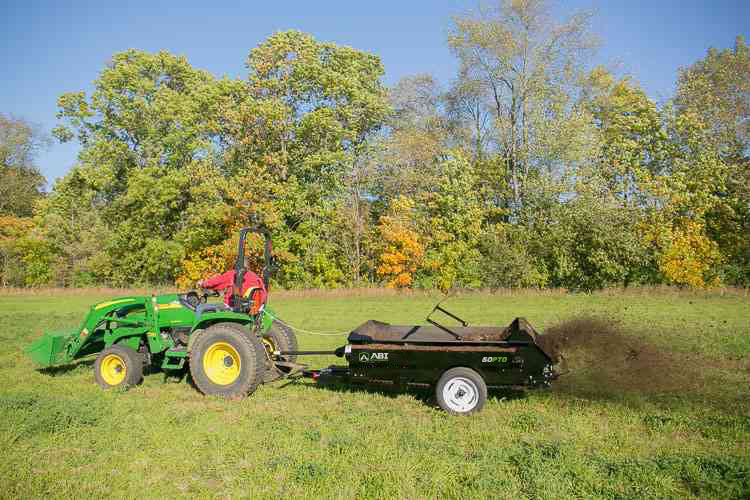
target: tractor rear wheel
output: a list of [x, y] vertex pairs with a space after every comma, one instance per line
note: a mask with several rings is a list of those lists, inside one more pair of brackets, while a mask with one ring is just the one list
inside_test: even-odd
[[102, 388], [107, 389], [120, 387], [124, 388], [137, 385], [142, 381], [144, 364], [142, 355], [129, 347], [117, 345], [114, 345], [100, 352], [94, 365], [94, 371], [95, 379]]
[[264, 381], [269, 382], [283, 378], [291, 369], [291, 368], [275, 363], [280, 362], [295, 363], [297, 356], [295, 355], [274, 356], [272, 352], [279, 351], [297, 351], [298, 345], [295, 333], [289, 326], [277, 320], [273, 320], [269, 330], [262, 336], [261, 340], [268, 354], [268, 369], [266, 372]]
[[198, 389], [205, 395], [218, 395], [230, 398], [244, 397], [254, 392], [263, 379], [263, 375], [266, 369], [264, 349], [259, 340], [250, 333], [225, 324], [215, 324], [198, 334], [190, 353], [190, 370], [193, 381]]

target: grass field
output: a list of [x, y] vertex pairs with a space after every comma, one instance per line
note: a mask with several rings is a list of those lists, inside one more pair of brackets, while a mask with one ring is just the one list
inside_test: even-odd
[[[533, 293], [467, 294], [451, 298], [445, 305], [473, 324], [506, 325], [516, 316], [524, 316], [541, 332], [574, 317], [595, 316], [621, 333], [610, 342], [607, 331], [569, 346], [570, 373], [547, 391], [494, 393], [481, 413], [468, 417], [450, 417], [434, 407], [429, 393], [321, 388], [308, 381], [265, 385], [245, 401], [228, 401], [202, 396], [188, 383], [165, 383], [162, 373], [149, 374], [142, 385], [126, 392], [105, 393], [94, 383], [90, 360], [52, 372], [40, 373], [20, 351], [44, 330], [77, 326], [91, 303], [113, 296], [103, 292], [0, 293], [0, 497], [203, 497], [472, 498], [667, 497], [750, 498], [750, 296], [745, 292], [679, 292], [666, 289], [592, 294]], [[403, 324], [421, 323], [439, 296], [367, 292], [272, 294], [272, 306], [288, 323], [310, 331], [345, 331], [371, 318]], [[329, 348], [343, 344], [344, 337], [298, 334], [301, 348]], [[342, 360], [332, 357], [309, 359], [318, 368]]]

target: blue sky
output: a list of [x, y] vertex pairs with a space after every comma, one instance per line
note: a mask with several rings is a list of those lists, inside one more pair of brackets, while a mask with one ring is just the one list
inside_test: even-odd
[[[445, 83], [455, 75], [456, 63], [444, 42], [450, 16], [477, 2], [453, 0], [382, 0], [378, 2], [339, 1], [211, 2], [180, 1], [78, 2], [3, 0], [0, 4], [0, 68], [0, 112], [28, 119], [49, 131], [56, 125], [56, 98], [63, 92], [91, 90], [91, 83], [114, 53], [130, 48], [152, 51], [163, 49], [186, 56], [191, 63], [216, 75], [245, 76], [244, 62], [249, 50], [275, 31], [295, 28], [311, 33], [319, 39], [347, 45], [379, 55], [385, 64], [387, 85], [409, 74], [429, 72]], [[708, 47], [729, 48], [740, 33], [750, 40], [750, 0], [574, 0], [555, 3], [555, 12], [563, 16], [582, 8], [596, 10], [592, 28], [604, 42], [593, 63], [602, 63], [634, 76], [651, 96], [661, 101], [672, 95], [678, 67], [684, 67], [704, 56]], [[76, 144], [54, 145], [37, 160], [49, 182], [65, 174], [75, 161], [78, 148]]]

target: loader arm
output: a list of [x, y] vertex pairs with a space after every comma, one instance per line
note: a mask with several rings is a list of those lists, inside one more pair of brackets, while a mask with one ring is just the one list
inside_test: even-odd
[[[70, 362], [77, 358], [91, 353], [95, 344], [101, 343], [105, 345], [111, 344], [115, 339], [105, 338], [105, 333], [112, 331], [113, 327], [127, 327], [117, 329], [120, 333], [119, 337], [128, 336], [145, 335], [154, 324], [153, 306], [148, 298], [140, 297], [126, 297], [96, 304], [91, 307], [86, 317], [77, 329], [67, 330], [47, 333], [27, 348], [26, 352], [38, 365], [49, 366], [54, 364]], [[97, 352], [99, 348], [92, 351]]]

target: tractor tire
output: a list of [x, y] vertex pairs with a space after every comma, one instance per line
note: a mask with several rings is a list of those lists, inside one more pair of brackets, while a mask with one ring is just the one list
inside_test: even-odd
[[487, 386], [482, 376], [472, 369], [464, 367], [458, 367], [447, 370], [440, 378], [435, 389], [438, 405], [447, 412], [456, 415], [467, 415], [480, 410], [485, 404], [487, 397]]
[[[276, 349], [282, 351], [296, 351], [298, 348], [298, 344], [296, 336], [292, 328], [277, 320], [273, 320], [268, 332], [263, 336], [269, 338], [273, 343]], [[282, 358], [288, 362], [295, 362], [298, 356], [294, 355], [287, 355]]]
[[121, 388], [125, 388], [138, 385], [143, 379], [143, 371], [144, 367], [143, 356], [135, 350], [125, 346], [114, 345], [101, 351], [96, 360], [94, 366], [94, 374], [96, 382], [104, 389]]
[[263, 376], [266, 369], [264, 348], [258, 339], [250, 333], [237, 325], [229, 323], [220, 323], [213, 325], [200, 333], [192, 345], [189, 362], [190, 372], [195, 385], [204, 395], [217, 395], [229, 398], [241, 398], [252, 394], [263, 380]]
[[225, 322], [216, 323], [212, 326], [218, 326], [230, 328], [236, 331], [241, 334], [246, 335], [252, 335], [252, 328], [248, 328], [244, 325], [239, 323], [225, 321]]
[[297, 356], [295, 355], [274, 356], [273, 351], [296, 351], [298, 348], [297, 338], [294, 332], [291, 328], [279, 321], [273, 320], [269, 330], [263, 335], [261, 339], [268, 354], [268, 368], [265, 375], [264, 382], [271, 382], [282, 378], [288, 374], [291, 369], [287, 367], [278, 365], [274, 362], [276, 361], [295, 363]]

